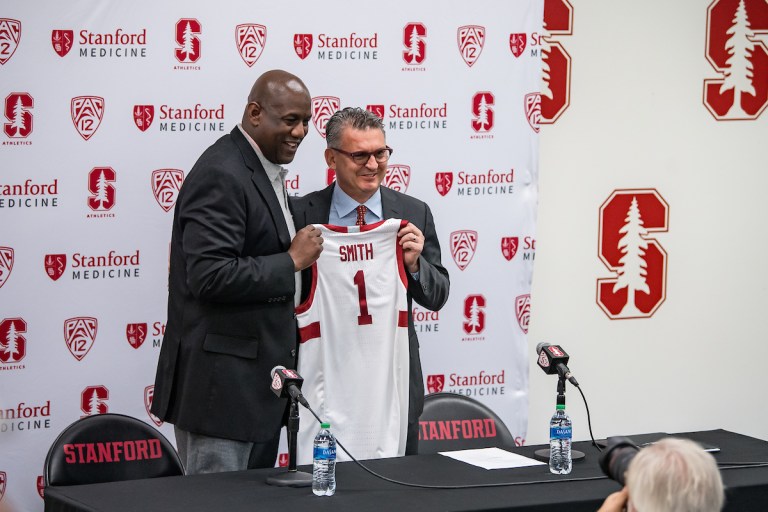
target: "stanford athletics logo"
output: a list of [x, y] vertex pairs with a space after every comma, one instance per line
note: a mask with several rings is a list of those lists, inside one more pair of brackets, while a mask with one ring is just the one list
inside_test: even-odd
[[161, 420], [151, 412], [151, 407], [153, 402], [154, 394], [154, 385], [150, 385], [145, 388], [144, 393], [144, 401], [145, 409], [147, 413], [150, 418], [158, 427], [162, 426], [163, 421]]
[[84, 140], [89, 140], [97, 130], [100, 124], [104, 114], [104, 106], [105, 108], [104, 98], [95, 96], [80, 96], [72, 99], [71, 104], [71, 116], [75, 127]]
[[126, 325], [126, 337], [128, 342], [134, 349], [138, 349], [144, 342], [146, 338], [147, 332], [147, 323], [132, 323]]
[[527, 334], [528, 330], [530, 315], [530, 294], [525, 294], [516, 297], [515, 302], [515, 314], [519, 325], [523, 333]]
[[483, 295], [468, 295], [464, 302], [464, 316], [466, 320], [463, 324], [464, 332], [468, 334], [479, 334], [485, 329], [485, 312], [486, 300]]
[[52, 46], [55, 52], [61, 57], [66, 56], [72, 48], [74, 37], [73, 30], [67, 30], [55, 29], [52, 31], [51, 38]]
[[653, 236], [653, 232], [667, 232], [669, 224], [669, 205], [655, 189], [615, 190], [601, 207], [600, 214], [598, 251], [600, 259], [614, 277], [597, 279], [597, 303], [610, 319], [647, 318], [652, 316], [666, 298], [667, 253]]
[[17, 138], [25, 138], [29, 136], [33, 128], [33, 117], [30, 109], [34, 107], [34, 102], [33, 98], [29, 93], [23, 92], [10, 93], [5, 99], [4, 106], [4, 113], [5, 117], [9, 122], [4, 124], [4, 132], [8, 137]]
[[445, 382], [445, 378], [444, 374], [437, 374], [433, 375], [429, 375], [427, 378], [427, 389], [430, 394], [434, 393], [438, 393], [442, 391], [444, 387]]
[[525, 49], [527, 41], [527, 35], [524, 33], [511, 33], [509, 37], [509, 43], [510, 49], [515, 58], [519, 58]]
[[539, 133], [541, 120], [541, 97], [540, 93], [529, 93], [524, 96], [524, 105], [526, 117], [529, 124], [535, 133]]
[[366, 110], [367, 110], [375, 115], [381, 119], [384, 119], [385, 113], [385, 106], [382, 104], [370, 104], [366, 106]]
[[145, 132], [150, 127], [154, 119], [154, 105], [134, 105], [133, 114], [134, 121], [138, 129]]
[[729, 120], [753, 120], [758, 118], [768, 105], [768, 4], [763, 0], [713, 0], [707, 10], [706, 43], [705, 54], [717, 77], [704, 80], [703, 102], [705, 106], [718, 121]]
[[266, 43], [267, 29], [264, 25], [256, 24], [242, 24], [236, 26], [236, 44], [241, 57], [249, 68], [258, 60], [262, 53]]
[[472, 67], [479, 57], [483, 49], [485, 40], [485, 27], [476, 25], [460, 26], [457, 31], [458, 46], [462, 58], [469, 67]]
[[495, 99], [493, 93], [486, 91], [475, 93], [472, 100], [472, 113], [473, 117], [471, 124], [474, 131], [482, 133], [490, 131], [494, 125], [494, 112], [493, 107], [495, 103]]
[[76, 317], [65, 320], [64, 325], [64, 337], [67, 347], [72, 355], [80, 362], [85, 357], [95, 342], [98, 326], [98, 322], [96, 318], [90, 317]]
[[8, 364], [20, 362], [26, 356], [26, 346], [27, 340], [22, 334], [27, 332], [27, 324], [25, 320], [17, 317], [18, 318], [4, 318], [0, 324], [0, 363]]
[[111, 210], [115, 204], [116, 192], [115, 188], [113, 184], [116, 180], [116, 172], [110, 167], [96, 167], [89, 172], [88, 179], [88, 189], [91, 195], [88, 198], [87, 202], [90, 209], [94, 211], [104, 211]]
[[151, 181], [152, 189], [157, 202], [164, 211], [168, 212], [174, 207], [178, 194], [184, 178], [184, 174], [182, 170], [174, 169], [159, 169], [152, 172]]
[[175, 37], [178, 47], [174, 50], [175, 58], [181, 63], [193, 63], [198, 61], [201, 55], [201, 41], [199, 37], [202, 31], [200, 22], [192, 18], [183, 18], [178, 20], [175, 26]]
[[396, 191], [404, 193], [406, 192], [409, 184], [411, 173], [410, 166], [398, 164], [387, 165], [387, 171], [383, 181], [383, 185]]
[[47, 254], [44, 259], [44, 264], [46, 275], [54, 281], [58, 280], [62, 276], [66, 266], [67, 258], [66, 254]]
[[14, 260], [14, 250], [9, 247], [0, 247], [0, 289], [3, 286], [9, 277], [13, 268]]
[[313, 34], [295, 34], [293, 41], [294, 49], [298, 57], [303, 60], [307, 58], [312, 48], [313, 44]]
[[281, 467], [288, 467], [289, 463], [289, 454], [287, 453], [280, 453], [278, 459], [278, 466]]
[[478, 235], [476, 231], [468, 230], [459, 230], [451, 233], [449, 246], [454, 260], [459, 269], [463, 271], [469, 264], [474, 256], [477, 245]]
[[402, 53], [403, 60], [410, 65], [419, 65], [423, 63], [426, 57], [426, 43], [425, 39], [427, 33], [425, 25], [421, 23], [416, 22], [414, 23], [408, 23], [403, 30], [403, 44], [406, 49]]
[[0, 65], [4, 65], [12, 56], [15, 52], [20, 40], [21, 32], [21, 24], [18, 20], [7, 18], [0, 18]]
[[570, 92], [571, 58], [559, 41], [553, 40], [551, 36], [566, 35], [572, 35], [573, 29], [573, 8], [568, 0], [544, 0], [544, 35], [540, 38], [542, 59], [541, 114], [541, 124], [552, 124], [560, 117], [570, 104]]
[[442, 196], [445, 196], [450, 190], [452, 186], [453, 182], [453, 172], [437, 172], [435, 175], [435, 184], [437, 192]]
[[509, 261], [513, 259], [517, 252], [519, 244], [519, 237], [501, 237], [501, 251], [504, 258]]
[[80, 404], [81, 410], [84, 414], [83, 417], [91, 415], [104, 414], [108, 412], [108, 406], [106, 402], [109, 397], [109, 389], [102, 385], [98, 385], [96, 386], [89, 386], [85, 388], [81, 394], [81, 400]]
[[320, 96], [312, 98], [312, 116], [313, 122], [320, 135], [324, 138], [326, 137], [325, 128], [329, 119], [340, 107], [340, 100], [338, 97], [328, 96]]

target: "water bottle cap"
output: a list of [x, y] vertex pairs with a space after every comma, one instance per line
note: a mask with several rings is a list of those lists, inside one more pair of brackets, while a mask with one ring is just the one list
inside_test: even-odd
[[565, 404], [557, 404], [556, 406], [556, 410], [564, 410], [565, 408]]
[[321, 423], [321, 428], [324, 429], [329, 429], [331, 427], [330, 423]]

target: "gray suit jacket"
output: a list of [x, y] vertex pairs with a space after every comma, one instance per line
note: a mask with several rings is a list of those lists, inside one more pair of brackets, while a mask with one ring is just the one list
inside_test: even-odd
[[[412, 303], [414, 299], [419, 305], [432, 310], [439, 310], [447, 301], [450, 285], [448, 273], [441, 263], [441, 252], [431, 211], [426, 203], [383, 186], [381, 192], [383, 214], [385, 219], [396, 218], [408, 220], [418, 227], [426, 237], [419, 263], [419, 282], [415, 282], [408, 272], [408, 315], [410, 374], [409, 399], [409, 423], [413, 424], [417, 421], [423, 409], [424, 387], [419, 351], [419, 344], [412, 317]], [[299, 198], [292, 198], [292, 208], [297, 231], [309, 224], [328, 224], [334, 183], [326, 188]], [[308, 272], [303, 275], [303, 283], [311, 283]]]

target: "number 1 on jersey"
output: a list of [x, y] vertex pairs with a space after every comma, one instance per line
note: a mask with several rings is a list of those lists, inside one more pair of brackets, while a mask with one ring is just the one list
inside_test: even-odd
[[358, 289], [358, 294], [360, 311], [360, 315], [358, 315], [358, 325], [367, 325], [372, 324], [372, 317], [368, 312], [364, 274], [362, 270], [359, 270], [354, 277], [354, 282]]

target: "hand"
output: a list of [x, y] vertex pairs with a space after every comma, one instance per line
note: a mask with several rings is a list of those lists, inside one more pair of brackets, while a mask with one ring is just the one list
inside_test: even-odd
[[297, 232], [291, 243], [288, 253], [293, 260], [295, 271], [299, 271], [308, 267], [318, 259], [323, 249], [322, 245], [323, 241], [320, 230], [312, 225], [308, 225]]
[[413, 224], [409, 222], [405, 227], [401, 228], [398, 234], [398, 243], [402, 246], [404, 263], [406, 268], [411, 274], [419, 271], [419, 257], [423, 251], [424, 239], [423, 233]]
[[606, 498], [598, 512], [621, 512], [627, 509], [628, 497], [628, 492], [626, 486], [622, 490], [611, 494]]

